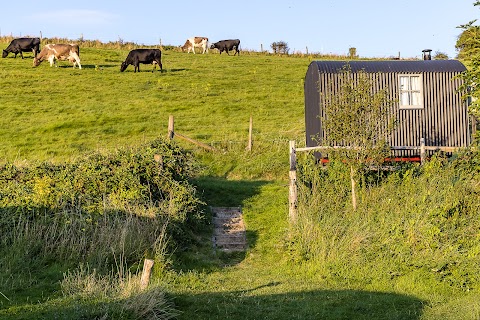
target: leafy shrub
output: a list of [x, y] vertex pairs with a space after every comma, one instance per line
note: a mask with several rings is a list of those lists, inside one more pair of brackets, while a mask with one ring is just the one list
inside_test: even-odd
[[195, 172], [195, 166], [190, 156], [175, 145], [161, 140], [156, 140], [148, 144], [133, 149], [121, 149], [111, 154], [93, 153], [68, 164], [43, 163], [21, 167], [10, 164], [4, 165], [0, 170], [0, 253], [12, 259], [0, 259], [0, 264], [10, 270], [20, 258], [30, 260], [33, 268], [36, 257], [43, 263], [48, 260], [85, 261], [98, 268], [113, 265], [115, 257], [123, 256], [129, 263], [134, 263], [146, 255], [153, 255], [164, 250], [157, 246], [169, 237], [182, 242], [188, 223], [194, 223], [201, 218], [200, 200], [196, 196], [196, 189], [187, 181]]

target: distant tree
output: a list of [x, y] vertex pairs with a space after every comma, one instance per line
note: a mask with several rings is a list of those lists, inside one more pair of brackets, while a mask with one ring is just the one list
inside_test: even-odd
[[387, 138], [395, 127], [395, 115], [391, 112], [394, 101], [389, 99], [387, 89], [374, 91], [375, 76], [362, 71], [353, 74], [348, 66], [342, 72], [340, 76], [340, 93], [325, 96], [325, 113], [321, 120], [324, 125], [325, 137], [324, 142], [329, 146], [341, 146], [345, 148], [335, 148], [328, 152], [329, 158], [336, 159], [350, 166], [351, 177], [352, 205], [355, 210], [357, 201], [356, 192], [357, 181], [364, 176], [366, 170], [369, 166], [381, 164], [390, 154]]
[[350, 47], [349, 50], [349, 57], [350, 59], [354, 59], [358, 58], [357, 53], [357, 49], [354, 47]]
[[436, 51], [433, 58], [436, 60], [448, 60], [449, 58], [447, 54], [442, 52]]
[[289, 50], [288, 43], [284, 41], [283, 41], [272, 42], [271, 47], [272, 49], [275, 54], [279, 53], [280, 54], [288, 54], [290, 49]]
[[[479, 84], [480, 74], [480, 27], [475, 25], [476, 20], [473, 20], [464, 25], [457, 27], [464, 30], [463, 31], [458, 38], [456, 47], [459, 52], [458, 57], [466, 62], [469, 66], [463, 75], [464, 85], [463, 89], [471, 99], [471, 103], [468, 111], [478, 119], [480, 119], [480, 88]], [[475, 1], [474, 6], [480, 6], [480, 1]]]

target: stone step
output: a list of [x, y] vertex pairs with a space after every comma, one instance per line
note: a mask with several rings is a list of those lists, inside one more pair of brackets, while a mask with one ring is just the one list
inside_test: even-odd
[[242, 230], [228, 229], [227, 230], [223, 229], [215, 228], [213, 234], [215, 236], [234, 236], [239, 235], [244, 236], [246, 235], [246, 231]]
[[226, 252], [244, 251], [247, 249], [246, 232], [241, 210], [241, 207], [212, 207], [211, 209], [213, 214], [212, 221], [214, 225], [214, 230], [212, 238], [214, 248]]
[[243, 226], [243, 220], [241, 216], [240, 217], [230, 218], [225, 218], [213, 217], [213, 223], [216, 225], [229, 224], [242, 224]]
[[215, 236], [214, 239], [218, 242], [223, 242], [225, 243], [229, 241], [234, 242], [232, 243], [237, 243], [241, 242], [245, 243], [246, 239], [245, 235], [228, 236], [224, 236], [223, 235], [219, 236]]

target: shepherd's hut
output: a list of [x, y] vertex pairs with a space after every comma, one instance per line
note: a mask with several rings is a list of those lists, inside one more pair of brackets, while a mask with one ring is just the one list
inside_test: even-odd
[[[347, 65], [353, 75], [361, 70], [369, 74], [375, 74], [372, 90], [387, 89], [390, 102], [394, 101], [393, 111], [397, 120], [397, 127], [389, 138], [389, 142], [392, 147], [410, 146], [419, 146], [423, 137], [426, 146], [465, 147], [471, 143], [473, 121], [467, 112], [468, 104], [460, 90], [463, 82], [459, 75], [466, 70], [465, 66], [457, 60], [431, 60], [427, 59], [423, 60], [357, 61], [311, 61], [306, 74], [304, 83], [305, 103], [306, 145], [310, 147], [321, 145], [324, 134], [322, 127], [322, 116], [326, 101], [322, 97], [331, 96], [338, 93], [340, 89], [338, 84], [342, 71]], [[419, 156], [419, 150], [395, 150], [393, 156], [398, 157], [414, 157]]]

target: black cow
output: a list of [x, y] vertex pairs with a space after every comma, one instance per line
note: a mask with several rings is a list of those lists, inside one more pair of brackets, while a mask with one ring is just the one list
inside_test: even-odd
[[10, 52], [15, 53], [15, 59], [17, 55], [19, 52], [23, 60], [23, 57], [24, 59], [22, 52], [26, 52], [31, 51], [33, 52], [35, 57], [37, 55], [40, 49], [40, 39], [38, 38], [18, 38], [11, 41], [11, 42], [5, 50], [4, 49], [1, 57], [6, 58]]
[[217, 48], [220, 52], [220, 55], [225, 50], [228, 56], [230, 50], [235, 50], [235, 51], [234, 55], [240, 52], [239, 49], [240, 41], [239, 39], [236, 39], [232, 40], [222, 40], [212, 44], [211, 49]]
[[122, 72], [126, 70], [126, 69], [130, 64], [134, 66], [134, 72], [138, 71], [140, 72], [139, 64], [153, 64], [154, 66], [152, 73], [156, 68], [156, 64], [160, 65], [159, 66], [161, 72], [162, 70], [161, 55], [161, 51], [158, 49], [135, 49], [130, 51], [125, 61], [121, 65], [120, 71]]

